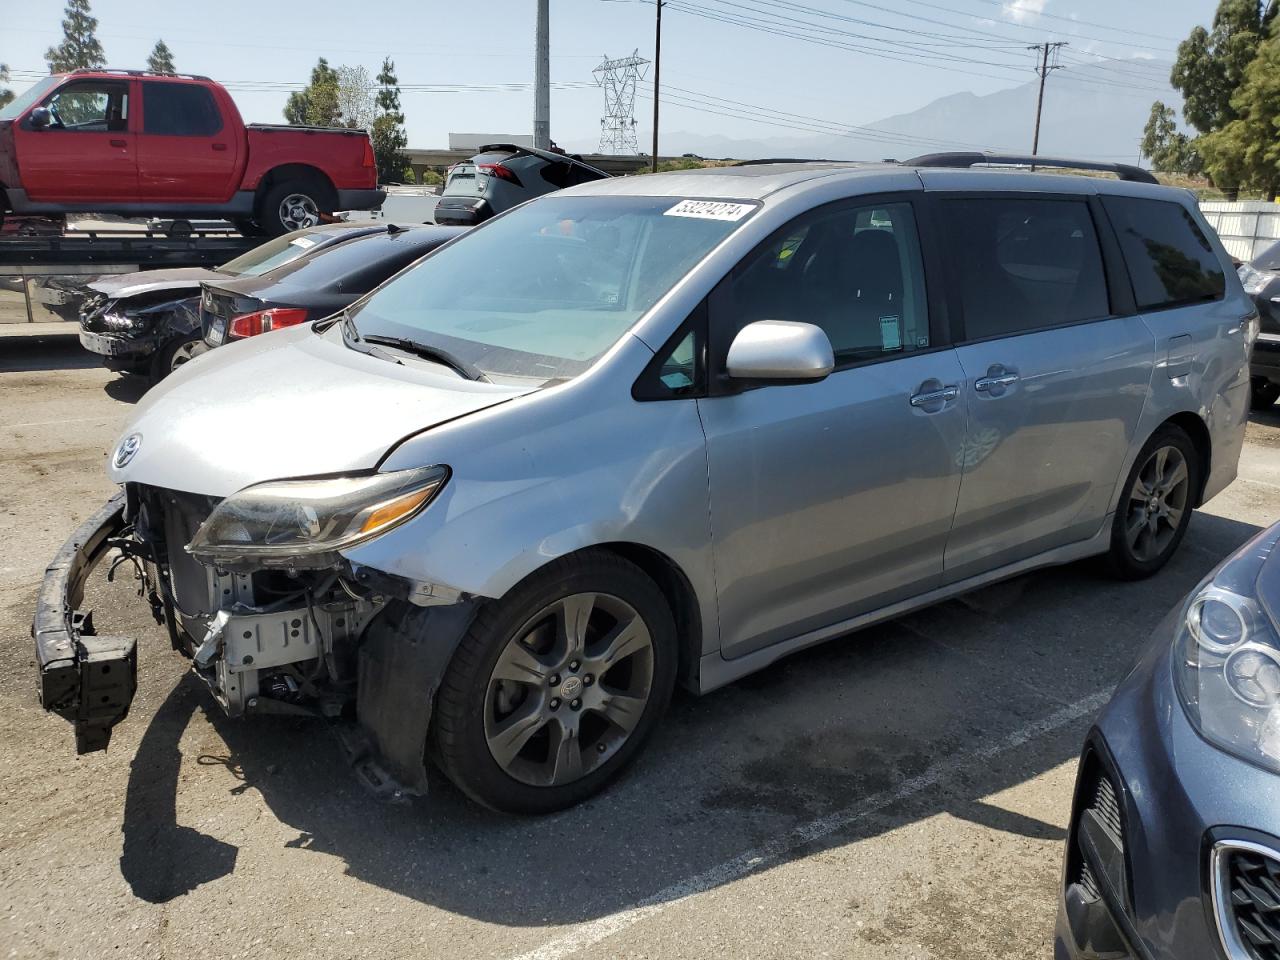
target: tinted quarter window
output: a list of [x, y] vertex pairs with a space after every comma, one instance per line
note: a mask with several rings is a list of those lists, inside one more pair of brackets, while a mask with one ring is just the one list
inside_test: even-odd
[[1103, 197], [1102, 202], [1118, 233], [1124, 259], [1131, 277], [1138, 308], [1148, 309], [1221, 298], [1225, 290], [1225, 276], [1212, 247], [1188, 210], [1176, 202], [1124, 197]]
[[143, 82], [144, 130], [145, 134], [200, 137], [216, 135], [222, 127], [221, 117], [213, 97], [209, 90], [201, 86], [177, 83]]
[[839, 365], [929, 347], [929, 332], [924, 277], [915, 222], [909, 203], [892, 203], [823, 211], [803, 217], [775, 234], [740, 265], [731, 283], [735, 327], [766, 319], [806, 322], [820, 326], [827, 334]]
[[1111, 313], [1099, 242], [1086, 201], [1015, 197], [953, 199], [942, 202], [945, 252], [953, 270], [953, 282], [961, 300], [965, 340], [1007, 335], [1104, 317]]

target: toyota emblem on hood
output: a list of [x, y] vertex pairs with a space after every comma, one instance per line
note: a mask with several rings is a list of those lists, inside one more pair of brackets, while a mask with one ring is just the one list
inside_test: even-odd
[[140, 447], [143, 436], [139, 433], [134, 433], [123, 439], [117, 449], [113, 461], [115, 468], [123, 468], [131, 461]]

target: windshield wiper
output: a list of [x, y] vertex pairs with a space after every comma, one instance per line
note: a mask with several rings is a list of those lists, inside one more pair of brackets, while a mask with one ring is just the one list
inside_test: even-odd
[[430, 361], [445, 365], [466, 379], [474, 381], [490, 382], [483, 372], [466, 361], [445, 350], [410, 339], [376, 335], [356, 335], [361, 342], [398, 349]]

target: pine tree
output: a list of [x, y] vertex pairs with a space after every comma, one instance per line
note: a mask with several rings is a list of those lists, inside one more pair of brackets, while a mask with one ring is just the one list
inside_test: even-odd
[[1192, 174], [1200, 172], [1201, 161], [1188, 136], [1177, 128], [1175, 110], [1157, 100], [1153, 105], [1144, 133], [1141, 145], [1142, 154], [1150, 159], [1154, 169], [1161, 172]]
[[336, 126], [340, 119], [338, 92], [339, 77], [337, 73], [322, 56], [312, 71], [309, 85], [304, 90], [291, 93], [283, 111], [286, 121], [292, 125]]
[[96, 37], [95, 32], [98, 22], [91, 14], [89, 0], [68, 0], [62, 25], [64, 39], [58, 46], [49, 48], [44, 55], [51, 73], [67, 72], [72, 70], [101, 68], [106, 66], [106, 59], [102, 46]]
[[1245, 69], [1242, 82], [1230, 99], [1235, 118], [1220, 129], [1199, 139], [1196, 144], [1204, 155], [1206, 168], [1218, 186], [1228, 188], [1243, 188], [1259, 192], [1268, 200], [1274, 200], [1280, 188], [1280, 18], [1271, 23], [1268, 38], [1260, 45], [1256, 56]]
[[405, 182], [412, 173], [403, 151], [407, 144], [407, 135], [404, 128], [405, 117], [401, 109], [400, 91], [393, 61], [388, 56], [383, 62], [381, 70], [376, 79], [379, 87], [375, 100], [378, 111], [371, 128], [371, 134], [379, 181], [385, 183]]
[[154, 73], [171, 75], [177, 73], [172, 52], [163, 39], [159, 39], [147, 59], [147, 69]]

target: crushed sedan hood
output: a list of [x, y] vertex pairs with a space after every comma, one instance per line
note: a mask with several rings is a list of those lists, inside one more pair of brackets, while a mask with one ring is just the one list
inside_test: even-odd
[[175, 290], [189, 290], [194, 295], [198, 295], [201, 281], [213, 281], [224, 279], [226, 275], [206, 268], [190, 267], [138, 272], [105, 277], [88, 284], [89, 289], [113, 299], [135, 296], [139, 294]]
[[[182, 491], [221, 497], [261, 481], [371, 469], [403, 437], [532, 391], [535, 387], [498, 385], [465, 380], [443, 366], [410, 359], [401, 365], [347, 348], [336, 328], [321, 335], [304, 326], [273, 332], [215, 349], [184, 365], [146, 395], [109, 454], [108, 474], [115, 483], [136, 482]], [[135, 451], [129, 459], [116, 457], [126, 437]]]

